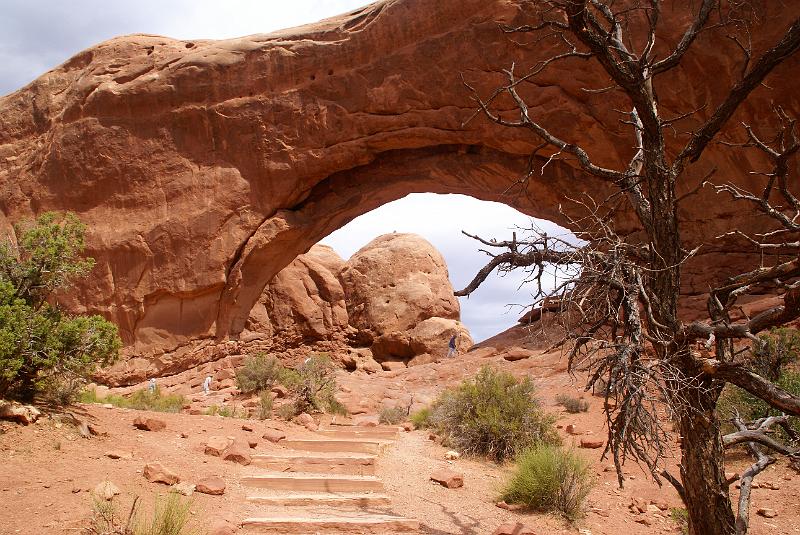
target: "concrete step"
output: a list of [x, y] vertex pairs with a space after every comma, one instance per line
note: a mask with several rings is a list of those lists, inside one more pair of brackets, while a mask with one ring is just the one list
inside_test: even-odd
[[384, 491], [383, 482], [374, 476], [336, 475], [305, 473], [270, 473], [243, 477], [241, 481], [243, 486], [254, 488], [265, 488], [263, 489], [303, 492], [357, 492]]
[[390, 498], [387, 494], [375, 493], [345, 492], [336, 493], [328, 492], [281, 492], [265, 495], [255, 495], [247, 497], [248, 501], [262, 505], [289, 507], [298, 506], [323, 506], [346, 507], [370, 507], [386, 505], [390, 504]]
[[350, 516], [351, 515], [333, 515], [306, 517], [277, 517], [247, 518], [242, 525], [247, 533], [280, 533], [285, 534], [312, 533], [384, 534], [417, 532], [419, 528], [419, 521], [412, 519], [387, 515], [367, 514]]
[[278, 454], [260, 454], [252, 456], [252, 466], [262, 467], [277, 472], [299, 472], [333, 474], [370, 475], [375, 475], [375, 456], [364, 454], [298, 452], [289, 452]]
[[296, 439], [294, 440], [284, 440], [280, 442], [283, 447], [296, 450], [323, 452], [345, 452], [362, 453], [376, 455], [380, 453], [391, 444], [385, 440], [377, 439]]
[[386, 430], [378, 429], [374, 430], [370, 428], [322, 428], [317, 430], [317, 433], [324, 435], [331, 438], [352, 439], [374, 439], [397, 440], [399, 437], [399, 430]]

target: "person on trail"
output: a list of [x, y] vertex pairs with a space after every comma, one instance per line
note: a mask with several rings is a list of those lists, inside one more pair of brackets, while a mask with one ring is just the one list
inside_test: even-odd
[[457, 349], [456, 345], [458, 334], [454, 334], [451, 338], [448, 345], [448, 350], [447, 357], [454, 357], [457, 353]]
[[148, 389], [150, 393], [155, 393], [156, 391], [156, 380], [155, 378], [151, 378], [148, 385]]
[[204, 381], [202, 386], [204, 394], [209, 394], [210, 390], [210, 387], [212, 379], [211, 376], [207, 376]]

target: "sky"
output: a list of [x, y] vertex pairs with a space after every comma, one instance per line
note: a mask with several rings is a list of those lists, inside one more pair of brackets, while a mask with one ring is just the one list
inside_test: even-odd
[[[308, 23], [350, 11], [369, 3], [364, 0], [159, 0], [116, 1], [101, 0], [3, 0], [3, 15], [0, 19], [0, 95], [13, 92], [82, 50], [109, 38], [129, 33], [150, 33], [181, 39], [220, 39], [267, 32]], [[507, 206], [456, 195], [413, 194], [362, 216], [323, 240], [334, 248], [345, 259], [376, 236], [393, 231], [419, 233], [441, 251], [448, 264], [451, 280], [456, 289], [461, 289], [487, 261], [487, 256], [477, 251], [478, 243], [460, 234], [461, 229], [488, 238], [507, 239], [513, 226], [530, 226], [530, 218]], [[519, 306], [508, 308], [509, 303], [530, 303], [530, 292], [524, 288], [520, 291], [521, 274], [514, 273], [504, 278], [493, 276], [469, 298], [461, 298], [462, 319], [478, 342], [515, 324], [521, 313]]]

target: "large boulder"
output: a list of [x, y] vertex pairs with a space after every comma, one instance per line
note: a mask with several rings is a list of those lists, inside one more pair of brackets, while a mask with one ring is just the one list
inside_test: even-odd
[[344, 291], [337, 276], [345, 263], [331, 247], [317, 244], [306, 253], [298, 257], [288, 266], [279, 272], [266, 287], [259, 300], [251, 311], [243, 339], [266, 338], [283, 346], [291, 346], [321, 340], [328, 340], [343, 336], [348, 324], [348, 318]]
[[[460, 314], [460, 307], [450, 282], [447, 267], [441, 254], [428, 242], [419, 235], [392, 233], [375, 238], [351, 257], [339, 275], [345, 292], [350, 325], [357, 329], [361, 339], [372, 341], [372, 352], [377, 360], [396, 357], [409, 358], [426, 350], [420, 350], [425, 344], [412, 345], [413, 330], [421, 323], [432, 318], [452, 320], [454, 329]], [[447, 340], [443, 344], [446, 352]]]

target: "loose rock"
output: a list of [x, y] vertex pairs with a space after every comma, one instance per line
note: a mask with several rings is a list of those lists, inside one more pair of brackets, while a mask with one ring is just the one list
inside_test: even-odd
[[249, 453], [250, 446], [237, 441], [235, 441], [222, 452], [221, 456], [224, 460], [238, 463], [245, 466], [251, 464], [252, 459]]
[[604, 440], [581, 439], [580, 444], [580, 448], [593, 449], [601, 448], [604, 444]]
[[212, 495], [223, 495], [227, 486], [225, 482], [221, 477], [213, 476], [199, 480], [195, 487], [196, 492]]
[[763, 517], [768, 518], [773, 518], [777, 516], [779, 514], [775, 510], [767, 508], [760, 508], [757, 510], [757, 514]]
[[227, 437], [217, 436], [211, 436], [207, 441], [204, 450], [205, 454], [218, 457], [222, 455], [222, 452], [228, 448], [233, 442], [233, 440]]
[[[114, 496], [119, 495], [121, 491], [116, 485], [109, 481], [103, 481], [94, 488], [93, 493], [97, 498], [102, 499], [108, 501], [112, 500]], [[80, 489], [77, 491], [80, 492]]]
[[448, 469], [440, 469], [431, 474], [430, 479], [450, 489], [462, 487], [464, 483], [462, 474], [453, 471]]
[[180, 482], [171, 486], [171, 490], [184, 496], [190, 496], [194, 493], [195, 489], [195, 485], [188, 482]]
[[143, 475], [148, 481], [162, 483], [169, 485], [174, 485], [180, 481], [180, 477], [173, 471], [161, 465], [161, 463], [156, 462], [146, 464], [143, 471]]
[[281, 440], [285, 439], [287, 435], [283, 432], [275, 429], [267, 429], [265, 433], [261, 437], [273, 443], [277, 443]]
[[138, 429], [149, 431], [158, 431], [162, 430], [166, 428], [166, 423], [162, 420], [154, 418], [140, 416], [135, 419], [133, 423], [134, 427]]

